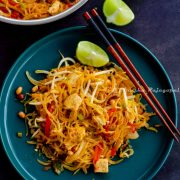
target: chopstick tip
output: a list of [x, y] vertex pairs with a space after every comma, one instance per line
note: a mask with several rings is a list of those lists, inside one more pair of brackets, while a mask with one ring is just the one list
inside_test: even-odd
[[90, 15], [87, 11], [83, 13], [83, 15], [87, 21], [88, 20], [92, 18], [91, 17]]
[[92, 10], [91, 8], [91, 13], [94, 17], [98, 16], [98, 14], [96, 10], [98, 8], [93, 8]]

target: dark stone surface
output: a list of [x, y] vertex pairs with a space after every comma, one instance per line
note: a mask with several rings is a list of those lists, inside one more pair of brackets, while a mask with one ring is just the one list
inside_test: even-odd
[[[180, 71], [179, 73], [180, 66], [179, 62], [180, 52], [180, 1], [178, 0], [169, 1], [161, 0], [126, 0], [127, 4], [131, 7], [134, 12], [136, 17], [134, 22], [124, 27], [118, 27], [111, 25], [108, 26], [128, 34], [138, 40], [146, 46], [153, 52], [163, 65], [169, 75], [175, 89], [180, 88]], [[90, 0], [87, 4], [71, 15], [63, 19], [53, 23], [37, 26], [25, 26], [25, 27], [6, 24], [4, 23], [0, 23], [0, 84], [1, 87], [9, 69], [15, 61], [18, 56], [30, 45], [41, 38], [53, 32], [66, 27], [80, 25], [86, 25], [86, 24], [82, 17], [83, 12], [95, 6], [101, 9], [102, 7], [103, 0]], [[178, 143], [174, 143], [172, 150], [167, 160], [158, 174], [153, 178], [156, 180], [180, 180], [180, 155], [179, 157], [180, 147]], [[8, 160], [1, 144], [0, 145], [0, 179], [21, 179]], [[180, 92], [176, 92], [178, 104], [180, 103]]]

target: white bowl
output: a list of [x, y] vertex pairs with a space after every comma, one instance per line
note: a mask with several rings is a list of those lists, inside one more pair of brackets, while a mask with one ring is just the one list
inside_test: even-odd
[[57, 20], [61, 19], [69, 15], [78, 9], [88, 1], [89, 0], [80, 0], [80, 1], [65, 11], [60, 13], [56, 15], [51, 16], [46, 18], [37, 19], [29, 20], [19, 20], [11, 18], [3, 17], [5, 16], [0, 16], [0, 21], [11, 24], [22, 25], [37, 25], [44, 24], [56, 21]]

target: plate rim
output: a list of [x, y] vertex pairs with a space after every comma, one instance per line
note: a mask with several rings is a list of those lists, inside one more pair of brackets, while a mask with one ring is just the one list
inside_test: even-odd
[[[32, 49], [48, 39], [53, 38], [51, 37], [55, 36], [60, 33], [77, 30], [88, 30], [90, 29], [86, 26], [75, 26], [71, 27], [65, 28], [62, 29], [49, 34], [39, 40], [38, 40], [33, 43], [20, 54], [13, 64], [9, 70], [6, 75], [3, 83], [1, 87], [0, 98], [0, 106], [2, 102], [2, 101], [6, 102], [6, 96], [3, 96], [5, 92], [4, 92], [7, 87], [7, 85], [12, 83], [8, 83], [9, 77], [11, 80], [11, 75], [19, 62], [23, 57], [25, 55]], [[7, 142], [9, 141], [7, 136], [6, 135], [4, 140], [1, 132], [3, 121], [0, 125], [0, 137], [3, 147], [4, 151], [6, 154], [9, 160], [17, 172], [24, 178], [30, 178], [34, 179], [24, 168], [18, 160], [13, 154], [12, 152], [11, 145]], [[132, 37], [131, 36], [117, 30], [109, 28], [113, 33], [119, 34], [134, 42], [139, 46], [145, 50], [148, 54], [152, 56], [152, 57], [162, 70], [163, 73], [167, 79], [168, 82], [167, 82], [169, 86], [173, 89], [173, 86], [169, 76], [168, 75], [165, 69], [161, 63], [153, 53], [144, 45], [137, 40]], [[159, 171], [164, 164], [168, 157], [172, 148], [174, 141], [172, 138], [167, 146], [168, 147], [166, 151], [162, 161], [158, 162], [158, 165], [156, 164], [152, 167], [148, 175], [149, 175], [148, 178], [153, 178]], [[175, 108], [174, 112], [175, 112], [175, 124], [177, 127], [178, 119], [178, 109], [176, 96], [174, 92], [172, 92], [173, 102]], [[147, 173], [146, 171], [145, 173], [140, 176], [139, 179], [143, 178]], [[1, 108], [0, 111], [4, 116], [4, 110], [6, 107], [3, 108], [3, 111]], [[29, 60], [30, 59], [26, 60], [29, 61]]]

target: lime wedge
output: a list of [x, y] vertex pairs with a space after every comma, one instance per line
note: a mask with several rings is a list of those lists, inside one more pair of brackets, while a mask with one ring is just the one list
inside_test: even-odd
[[95, 44], [91, 42], [87, 41], [80, 41], [78, 44], [76, 51], [76, 56], [77, 58], [82, 64], [96, 67], [100, 67], [106, 65], [109, 61], [109, 60], [108, 56], [104, 50]]
[[130, 8], [121, 0], [106, 0], [104, 3], [103, 8], [103, 12], [106, 17], [107, 22], [109, 23], [113, 23], [113, 24], [121, 26], [129, 24], [134, 18], [134, 14]]

